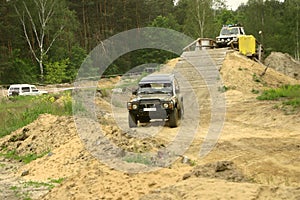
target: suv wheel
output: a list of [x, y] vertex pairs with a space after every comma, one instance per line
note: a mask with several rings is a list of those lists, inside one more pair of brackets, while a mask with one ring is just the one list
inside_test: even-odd
[[177, 127], [178, 125], [178, 111], [176, 107], [170, 114], [169, 119], [169, 126], [172, 127]]
[[128, 117], [129, 127], [132, 128], [137, 127], [137, 116], [136, 115], [129, 112]]
[[18, 96], [19, 94], [19, 92], [13, 91], [12, 94], [12, 96]]

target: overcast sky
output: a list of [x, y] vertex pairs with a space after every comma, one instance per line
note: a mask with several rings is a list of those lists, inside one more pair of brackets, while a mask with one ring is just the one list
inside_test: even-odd
[[227, 0], [227, 4], [229, 9], [236, 10], [241, 3], [245, 3], [246, 4], [248, 0]]
[[[243, 3], [245, 4], [249, 1], [247, 0], [226, 0], [228, 8], [229, 9], [236, 10], [239, 6], [240, 5]], [[281, 2], [283, 2], [283, 0], [278, 0]], [[175, 0], [176, 3], [178, 0]]]
[[[227, 4], [229, 9], [236, 10], [241, 3], [245, 3], [249, 0], [227, 0]], [[179, 0], [175, 0], [175, 4], [177, 1]]]

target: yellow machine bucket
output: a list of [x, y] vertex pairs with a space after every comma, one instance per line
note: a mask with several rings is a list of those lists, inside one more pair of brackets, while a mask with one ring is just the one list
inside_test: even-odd
[[239, 36], [238, 43], [239, 41], [239, 52], [246, 56], [251, 56], [255, 54], [256, 52], [256, 40], [254, 36], [250, 35], [241, 35], [243, 36]]

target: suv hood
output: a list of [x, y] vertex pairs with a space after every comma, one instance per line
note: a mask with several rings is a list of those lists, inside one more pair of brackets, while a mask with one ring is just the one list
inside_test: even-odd
[[232, 38], [230, 37], [235, 38], [236, 38], [240, 35], [222, 35], [215, 38], [219, 39], [223, 39]]
[[167, 94], [143, 94], [141, 95], [141, 94], [131, 100], [136, 101], [138, 101], [146, 99], [149, 100], [155, 99], [159, 99], [163, 101], [170, 101], [172, 98], [172, 96]]

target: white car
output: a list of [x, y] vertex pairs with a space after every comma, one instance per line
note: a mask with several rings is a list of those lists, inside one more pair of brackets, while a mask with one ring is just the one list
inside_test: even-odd
[[47, 94], [48, 92], [46, 91], [38, 90], [35, 85], [25, 84], [15, 84], [10, 86], [8, 90], [8, 96], [16, 96], [20, 95], [21, 96], [32, 95], [36, 95]]
[[218, 37], [216, 37], [216, 42], [218, 47], [226, 47], [230, 46], [231, 41], [236, 48], [238, 45], [238, 37], [241, 35], [245, 35], [245, 32], [243, 27], [237, 24], [233, 25], [229, 25], [223, 26]]

